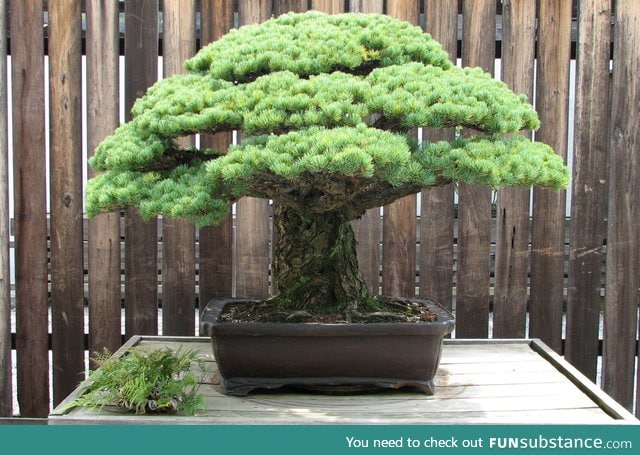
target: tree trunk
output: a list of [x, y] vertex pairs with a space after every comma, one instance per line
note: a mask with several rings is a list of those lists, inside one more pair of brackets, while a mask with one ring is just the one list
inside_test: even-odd
[[370, 299], [366, 284], [359, 272], [356, 251], [356, 241], [349, 219], [340, 212], [332, 212], [307, 218], [299, 212], [283, 206], [276, 206], [274, 228], [276, 232], [276, 240], [273, 257], [273, 274], [281, 292], [272, 301], [286, 311], [304, 310], [314, 314], [335, 313], [352, 314], [358, 305], [366, 304]]

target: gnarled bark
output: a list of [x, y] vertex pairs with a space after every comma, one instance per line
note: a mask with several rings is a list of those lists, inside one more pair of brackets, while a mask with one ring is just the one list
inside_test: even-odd
[[352, 313], [359, 303], [363, 303], [369, 300], [367, 287], [358, 269], [355, 237], [348, 217], [338, 211], [309, 217], [299, 212], [283, 206], [276, 206], [274, 221], [276, 236], [273, 259], [273, 274], [281, 293], [272, 300], [285, 310], [304, 310], [314, 313]]

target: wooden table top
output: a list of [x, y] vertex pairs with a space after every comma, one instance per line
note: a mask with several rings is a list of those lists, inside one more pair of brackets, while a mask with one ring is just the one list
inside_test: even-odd
[[205, 409], [196, 412], [194, 416], [170, 415], [134, 415], [120, 412], [115, 408], [106, 407], [99, 411], [82, 408], [61, 412], [61, 408], [81, 392], [84, 383], [51, 413], [48, 424], [296, 424], [598, 424], [640, 423], [633, 416], [559, 356], [537, 340], [445, 340], [440, 367], [435, 378], [436, 391], [432, 397], [411, 390], [385, 391], [364, 394], [328, 395], [292, 390], [273, 391], [237, 397], [223, 395], [217, 390], [218, 374], [209, 339], [197, 337], [134, 337], [115, 354], [121, 356], [130, 346], [184, 348], [199, 350], [204, 361], [200, 391], [205, 396]]

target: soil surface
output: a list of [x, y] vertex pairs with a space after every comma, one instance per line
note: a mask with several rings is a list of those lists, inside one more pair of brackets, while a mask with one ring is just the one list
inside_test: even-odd
[[218, 318], [219, 322], [254, 322], [295, 323], [361, 323], [402, 322], [416, 323], [438, 321], [438, 315], [422, 303], [400, 298], [376, 297], [376, 311], [361, 312], [357, 309], [351, 310], [348, 314], [340, 313], [321, 313], [315, 314], [310, 311], [302, 310], [290, 312], [282, 311], [270, 304], [269, 300], [259, 301], [251, 301], [228, 304]]

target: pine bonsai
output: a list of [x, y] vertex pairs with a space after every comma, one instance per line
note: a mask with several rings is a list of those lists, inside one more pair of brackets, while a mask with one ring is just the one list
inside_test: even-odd
[[[560, 189], [568, 185], [568, 172], [561, 159], [550, 147], [515, 133], [539, 128], [539, 117], [524, 95], [518, 95], [480, 69], [454, 67], [438, 42], [417, 27], [387, 16], [356, 14], [329, 15], [313, 12], [284, 15], [261, 24], [241, 27], [209, 45], [185, 63], [187, 74], [171, 76], [155, 84], [132, 108], [132, 119], [100, 144], [90, 164], [100, 173], [87, 188], [88, 215], [134, 206], [145, 216], [188, 217], [201, 226], [215, 224], [227, 216], [230, 205], [246, 195], [274, 200], [276, 240], [271, 271], [281, 292], [269, 302], [289, 312], [354, 313], [374, 302], [358, 270], [356, 243], [350, 221], [359, 218], [367, 209], [383, 205], [427, 187], [459, 182], [485, 184], [492, 187], [536, 185]], [[226, 150], [181, 149], [174, 139], [196, 133], [209, 133], [242, 130], [242, 141]], [[410, 131], [418, 127], [455, 127], [459, 134], [450, 142], [417, 142]], [[486, 134], [464, 137], [461, 128], [469, 128]]]

